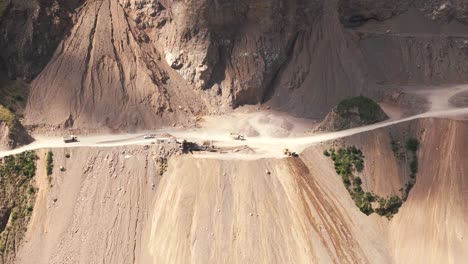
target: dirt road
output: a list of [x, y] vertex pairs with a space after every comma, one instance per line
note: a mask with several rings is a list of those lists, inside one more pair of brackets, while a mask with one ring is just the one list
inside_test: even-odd
[[[458, 108], [449, 103], [449, 99], [459, 93], [468, 91], [468, 85], [444, 89], [430, 90], [422, 90], [414, 93], [426, 96], [431, 105], [430, 110], [425, 113], [398, 119], [393, 118], [383, 122], [371, 125], [335, 132], [301, 136], [292, 132], [297, 127], [303, 126], [297, 119], [285, 116], [279, 117], [269, 112], [259, 112], [247, 114], [241, 114], [235, 113], [227, 116], [209, 117], [204, 127], [183, 130], [174, 128], [168, 128], [150, 132], [157, 135], [159, 134], [168, 133], [179, 139], [185, 139], [199, 143], [209, 139], [219, 147], [234, 147], [249, 146], [255, 153], [213, 153], [196, 155], [204, 158], [233, 159], [250, 159], [282, 157], [282, 149], [287, 148], [299, 153], [309, 146], [323, 142], [337, 139], [421, 118], [438, 117], [452, 117], [468, 115], [468, 107]], [[155, 141], [154, 139], [143, 139], [144, 133], [137, 134], [100, 135], [92, 136], [79, 136], [79, 142], [65, 144], [61, 137], [54, 137], [36, 136], [36, 141], [29, 145], [17, 149], [0, 152], [0, 157], [20, 153], [25, 151], [50, 148], [79, 147], [109, 147], [133, 145], [145, 145]], [[235, 141], [229, 135], [239, 122], [248, 136], [247, 141]]]

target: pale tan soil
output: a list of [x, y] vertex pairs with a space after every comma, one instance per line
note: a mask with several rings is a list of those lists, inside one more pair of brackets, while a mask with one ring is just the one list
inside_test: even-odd
[[[158, 168], [153, 159], [156, 147], [146, 150], [142, 147], [77, 148], [54, 151], [56, 168], [62, 164], [67, 170], [63, 172], [54, 171], [52, 186], [48, 191], [42, 178], [41, 188], [26, 241], [19, 253], [18, 263], [29, 263], [32, 258], [37, 263], [291, 263], [407, 263], [422, 260], [426, 263], [463, 263], [467, 258], [464, 251], [467, 233], [466, 212], [466, 156], [462, 144], [468, 131], [468, 123], [441, 119], [427, 119], [416, 122], [423, 133], [419, 155], [421, 168], [414, 188], [399, 214], [391, 221], [375, 215], [366, 216], [358, 210], [333, 168], [331, 160], [323, 155], [323, 145], [308, 148], [297, 158], [283, 159], [235, 160], [201, 159], [194, 156], [175, 156], [169, 160], [169, 169], [162, 178], [157, 176]], [[392, 155], [385, 129], [380, 129], [344, 140], [348, 144], [360, 144], [366, 156], [365, 187], [383, 195], [393, 193], [401, 182], [396, 163], [389, 160]], [[64, 158], [66, 152], [72, 154], [70, 159]], [[48, 197], [41, 195], [44, 190]]]
[[[95, 149], [65, 149], [54, 151], [54, 172], [50, 188], [46, 177], [41, 171], [38, 176], [40, 184], [40, 192], [22, 251], [17, 260], [18, 263], [86, 263], [134, 263], [141, 246], [141, 231], [148, 219], [151, 200], [160, 179], [157, 166], [155, 161], [158, 151], [153, 148], [145, 151], [141, 148], [126, 149], [118, 148], [103, 150]], [[64, 166], [67, 170], [61, 173], [58, 166]], [[68, 159], [64, 157], [66, 153], [72, 156]]]
[[420, 127], [425, 131], [422, 135], [419, 170], [416, 184], [412, 190], [407, 202], [403, 206], [400, 212], [391, 223], [389, 234], [395, 260], [399, 263], [465, 263], [468, 259], [468, 240], [468, 224], [467, 220], [468, 206], [467, 200], [468, 190], [468, 154], [466, 146], [466, 137], [468, 133], [468, 123], [464, 121], [453, 121], [437, 119], [429, 119], [421, 122]]

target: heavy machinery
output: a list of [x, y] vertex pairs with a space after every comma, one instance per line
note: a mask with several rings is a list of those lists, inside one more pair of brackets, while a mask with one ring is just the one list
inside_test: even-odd
[[152, 139], [156, 137], [156, 135], [152, 134], [145, 134], [144, 137], [144, 139]]
[[283, 151], [284, 155], [288, 156], [289, 157], [296, 157], [299, 155], [295, 152], [291, 152], [288, 148], [285, 148]]
[[235, 140], [245, 140], [245, 137], [242, 135], [235, 133], [230, 133], [231, 138]]
[[76, 142], [78, 141], [77, 136], [73, 135], [69, 136], [64, 136], [63, 139], [64, 143], [71, 143]]

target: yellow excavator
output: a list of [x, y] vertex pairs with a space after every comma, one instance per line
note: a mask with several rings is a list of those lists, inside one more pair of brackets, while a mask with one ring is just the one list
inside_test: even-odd
[[284, 155], [288, 156], [289, 157], [296, 157], [299, 155], [295, 152], [291, 152], [288, 148], [285, 148], [283, 151]]

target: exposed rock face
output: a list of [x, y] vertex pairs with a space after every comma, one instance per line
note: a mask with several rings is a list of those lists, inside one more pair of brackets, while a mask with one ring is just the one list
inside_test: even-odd
[[[192, 115], [229, 110], [240, 105], [266, 103], [274, 109], [289, 112], [302, 117], [323, 117], [343, 97], [361, 94], [378, 97], [382, 91], [398, 85], [443, 84], [468, 82], [468, 41], [466, 21], [466, 4], [462, 1], [421, 1], [313, 0], [277, 0], [268, 2], [257, 0], [216, 1], [209, 0], [170, 1], [143, 0], [95, 1], [87, 0], [78, 10], [73, 29], [65, 38], [46, 68], [34, 81], [27, 115], [29, 123], [44, 123], [56, 126], [70, 123], [92, 127], [108, 127], [112, 129], [147, 128], [175, 123], [187, 123]], [[57, 21], [73, 21], [66, 16], [54, 15]], [[67, 10], [60, 1], [55, 3], [56, 10]], [[54, 46], [45, 40], [40, 45]], [[5, 61], [6, 65], [24, 65]], [[68, 6], [72, 11], [78, 2]], [[11, 7], [6, 15], [13, 13]]]
[[5, 64], [8, 74], [12, 79], [19, 78], [23, 78], [30, 80], [38, 74], [48, 62], [57, 46], [62, 40], [66, 32], [73, 24], [72, 14], [83, 0], [64, 0], [42, 1], [2, 0], [5, 4], [5, 9], [3, 15], [0, 15], [0, 64]]
[[171, 124], [171, 120], [183, 120], [190, 117], [190, 113], [199, 111], [201, 104], [192, 89], [188, 88], [166, 69], [164, 64], [158, 62], [161, 58], [159, 52], [146, 42], [144, 32], [139, 31], [132, 20], [128, 18], [122, 6], [117, 1], [105, 0], [103, 1], [88, 1], [81, 9], [77, 23], [66, 40], [58, 48], [52, 60], [38, 77], [33, 81], [27, 110], [30, 123], [42, 122], [51, 125], [60, 125], [71, 124], [82, 129], [106, 127], [116, 130], [130, 128], [148, 128]]
[[22, 125], [18, 122], [12, 127], [8, 126], [5, 122], [0, 121], [0, 150], [13, 149], [19, 146], [24, 145], [31, 143], [33, 139], [26, 131]]
[[33, 139], [27, 132], [23, 126], [16, 118], [14, 114], [0, 104], [0, 149], [12, 149], [18, 146], [27, 144], [32, 143]]
[[267, 1], [253, 0], [220, 1], [204, 0], [193, 0], [184, 2], [164, 1], [123, 1], [136, 21], [140, 22], [139, 27], [145, 29], [150, 39], [155, 41], [161, 50], [168, 65], [175, 69], [186, 81], [197, 89], [204, 89], [214, 104], [233, 106], [262, 102], [269, 86], [276, 73], [289, 56], [300, 31], [309, 27], [321, 14], [321, 1], [289, 0]]

